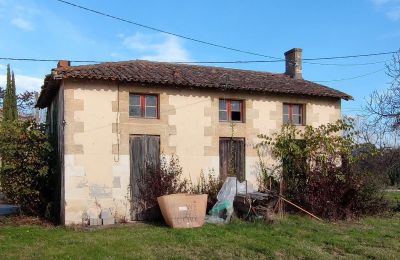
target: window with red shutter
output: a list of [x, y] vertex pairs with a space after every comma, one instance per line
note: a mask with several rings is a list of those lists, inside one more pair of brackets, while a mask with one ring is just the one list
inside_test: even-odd
[[285, 124], [298, 125], [304, 125], [305, 121], [304, 120], [304, 105], [302, 104], [290, 104], [286, 103], [284, 104], [283, 105], [283, 123]]
[[151, 118], [158, 118], [158, 113], [159, 109], [158, 106], [158, 96], [156, 95], [138, 94], [130, 94], [129, 99], [129, 115], [130, 117]]
[[244, 120], [243, 112], [244, 110], [243, 105], [243, 101], [241, 100], [219, 99], [219, 121], [234, 122], [243, 122]]

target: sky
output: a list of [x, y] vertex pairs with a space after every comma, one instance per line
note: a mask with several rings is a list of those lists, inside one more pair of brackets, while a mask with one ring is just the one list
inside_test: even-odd
[[[118, 0], [111, 1], [89, 0], [70, 0], [71, 2], [143, 24], [201, 40], [252, 52], [282, 58], [285, 51], [295, 47], [303, 49], [303, 58], [326, 57], [394, 51], [400, 49], [400, 0], [284, 1], [262, 1], [220, 0], [185, 1], [179, 0], [138, 1]], [[84, 11], [53, 0], [0, 0], [0, 57], [81, 60], [112, 61], [142, 59], [164, 61], [209, 61], [260, 60], [269, 59], [217, 48], [157, 32]], [[353, 64], [349, 66], [335, 66], [303, 63], [303, 78], [346, 92], [354, 97], [355, 101], [342, 101], [343, 113], [351, 115], [358, 113], [368, 97], [374, 90], [381, 91], [389, 87], [390, 80], [385, 73], [385, 61], [390, 60], [390, 55], [351, 59], [323, 60], [319, 63]], [[56, 66], [55, 62], [0, 61], [0, 86], [5, 87], [5, 70], [8, 62], [16, 75], [17, 92], [39, 90], [45, 76]], [[226, 64], [218, 66], [280, 73], [284, 73], [284, 62], [272, 63]], [[371, 62], [376, 64], [356, 65]], [[363, 76], [355, 79], [348, 78]]]

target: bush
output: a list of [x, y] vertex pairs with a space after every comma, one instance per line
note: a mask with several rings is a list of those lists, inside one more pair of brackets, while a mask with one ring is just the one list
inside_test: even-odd
[[148, 220], [156, 220], [161, 217], [157, 199], [157, 197], [170, 194], [179, 193], [185, 193], [189, 191], [189, 184], [187, 180], [182, 177], [182, 168], [179, 164], [179, 160], [176, 155], [172, 155], [168, 162], [166, 155], [161, 155], [160, 164], [155, 166], [153, 162], [146, 162], [146, 173], [137, 180], [137, 194], [134, 194], [135, 200], [135, 206], [138, 210], [143, 212], [143, 216], [138, 217]]
[[190, 188], [191, 193], [196, 194], [208, 194], [207, 209], [207, 211], [211, 209], [217, 201], [217, 195], [223, 184], [223, 181], [217, 176], [216, 175], [214, 170], [210, 170], [206, 178], [203, 171], [203, 169], [200, 174], [200, 178], [197, 184], [193, 185], [193, 183]]
[[50, 171], [48, 166], [51, 159], [52, 148], [44, 131], [44, 127], [32, 121], [29, 120], [4, 123], [0, 127], [0, 150], [1, 160], [0, 177], [1, 189], [11, 203], [20, 205], [22, 212], [26, 214], [41, 216], [45, 215], [46, 208], [51, 201], [51, 194], [49, 182]]
[[340, 120], [333, 124], [328, 124], [315, 128], [308, 126], [302, 131], [293, 126], [284, 125], [279, 133], [275, 134], [271, 137], [260, 135], [263, 140], [258, 147], [268, 148], [276, 160], [281, 164], [283, 185], [282, 191], [284, 196], [305, 207], [315, 214], [328, 219], [343, 219], [382, 211], [386, 205], [381, 192], [382, 180], [366, 169], [358, 167], [369, 155], [377, 153], [373, 146], [361, 146], [356, 144], [353, 137], [355, 134], [352, 130], [352, 124], [348, 121]]

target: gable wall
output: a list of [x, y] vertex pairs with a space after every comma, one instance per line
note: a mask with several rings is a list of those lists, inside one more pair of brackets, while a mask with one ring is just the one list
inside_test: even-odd
[[[98, 211], [101, 208], [111, 208], [118, 218], [129, 218], [129, 136], [135, 134], [160, 135], [161, 152], [168, 156], [176, 153], [183, 169], [184, 176], [196, 183], [202, 169], [206, 173], [213, 169], [218, 176], [219, 166], [219, 137], [229, 137], [233, 134], [231, 124], [218, 121], [218, 98], [232, 98], [245, 100], [245, 123], [236, 123], [233, 136], [246, 138], [246, 178], [256, 186], [256, 169], [257, 155], [253, 145], [257, 143], [257, 134], [264, 133], [269, 134], [280, 128], [282, 121], [282, 102], [306, 103], [306, 123], [315, 126], [340, 119], [340, 100], [313, 98], [295, 98], [291, 97], [228, 93], [212, 90], [166, 89], [148, 86], [144, 87], [139, 84], [119, 85], [113, 83], [77, 81], [66, 81], [64, 85], [65, 119], [65, 224], [81, 223], [83, 215]], [[148, 119], [128, 118], [129, 92], [159, 94], [160, 106], [160, 119]]]

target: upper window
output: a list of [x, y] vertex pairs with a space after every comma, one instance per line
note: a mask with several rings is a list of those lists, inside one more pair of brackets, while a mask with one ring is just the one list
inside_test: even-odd
[[304, 125], [304, 108], [303, 104], [283, 104], [283, 123], [285, 124], [300, 125]]
[[219, 102], [219, 121], [226, 121], [243, 122], [243, 101], [238, 100], [234, 100], [220, 99]]
[[129, 116], [132, 117], [155, 118], [158, 118], [158, 97], [157, 95], [135, 94], [130, 94], [129, 101]]

